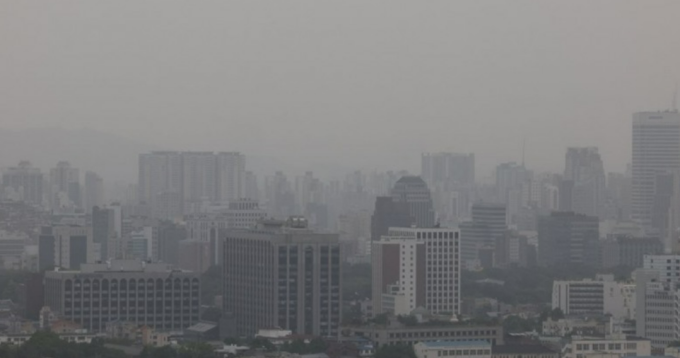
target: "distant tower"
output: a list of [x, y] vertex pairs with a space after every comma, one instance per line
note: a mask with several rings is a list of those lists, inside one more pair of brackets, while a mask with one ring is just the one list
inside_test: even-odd
[[606, 179], [603, 163], [597, 148], [593, 147], [587, 147], [585, 148], [568, 148], [565, 158], [565, 166], [564, 179], [574, 184], [571, 193], [571, 210], [578, 213], [594, 216], [601, 217], [604, 209], [604, 203]]
[[435, 222], [435, 216], [431, 194], [427, 185], [421, 177], [417, 176], [404, 176], [396, 182], [390, 194], [395, 202], [400, 202], [407, 203], [412, 217], [416, 226], [422, 228], [430, 228], [434, 226]]
[[658, 175], [674, 171], [680, 169], [680, 114], [676, 111], [668, 112], [642, 112], [634, 114], [632, 125], [632, 184], [631, 193], [632, 219], [646, 229], [650, 229], [652, 222], [652, 210], [655, 194], [655, 185]]

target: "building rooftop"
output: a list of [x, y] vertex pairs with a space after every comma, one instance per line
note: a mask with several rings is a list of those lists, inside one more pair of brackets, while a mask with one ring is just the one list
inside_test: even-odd
[[452, 348], [481, 347], [486, 347], [490, 348], [491, 344], [486, 341], [436, 341], [432, 342], [420, 342], [424, 345], [429, 348]]
[[493, 347], [492, 352], [494, 354], [543, 354], [556, 353], [556, 352], [542, 345], [538, 344], [512, 344], [508, 345], [498, 345]]

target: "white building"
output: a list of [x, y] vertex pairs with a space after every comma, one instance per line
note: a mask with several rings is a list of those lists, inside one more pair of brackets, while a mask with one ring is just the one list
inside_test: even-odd
[[442, 228], [390, 228], [387, 235], [374, 242], [371, 251], [373, 266], [373, 304], [375, 315], [395, 308], [402, 312], [422, 306], [433, 313], [454, 315], [460, 312], [460, 237], [457, 230]]
[[676, 316], [677, 318], [676, 304], [677, 296], [675, 292], [674, 285], [670, 282], [660, 279], [660, 271], [649, 269], [640, 269], [635, 272], [636, 288], [636, 335], [652, 340], [653, 347], [661, 349], [677, 339]]
[[625, 318], [634, 319], [635, 315], [635, 284], [615, 282], [612, 275], [598, 275], [595, 280], [586, 279], [578, 281], [554, 281], [553, 285], [552, 306], [553, 309], [558, 308], [566, 315], [602, 315], [609, 314], [616, 318]]
[[414, 345], [414, 350], [417, 357], [421, 358], [458, 357], [465, 358], [491, 358], [491, 343], [484, 341], [435, 341], [433, 342], [421, 342]]
[[651, 227], [652, 217], [652, 208], [655, 192], [655, 184], [658, 174], [680, 169], [680, 115], [677, 111], [667, 112], [642, 112], [633, 114], [632, 129], [632, 184], [631, 193], [632, 219], [646, 228]]
[[636, 356], [638, 357], [651, 355], [651, 343], [648, 339], [619, 337], [614, 336], [605, 338], [581, 337], [572, 337], [571, 341], [564, 346], [562, 353], [562, 358], [581, 358], [596, 357], [605, 354], [609, 357], [619, 357]]

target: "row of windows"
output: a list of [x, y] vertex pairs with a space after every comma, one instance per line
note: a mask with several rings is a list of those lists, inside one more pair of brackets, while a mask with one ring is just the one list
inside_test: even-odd
[[439, 331], [413, 332], [391, 333], [389, 334], [389, 338], [415, 338], [438, 337], [463, 337], [468, 336], [491, 335], [496, 335], [496, 330], [476, 330], [474, 331]]
[[491, 350], [487, 349], [470, 350], [466, 349], [464, 350], [439, 350], [437, 353], [438, 356], [464, 356], [487, 355], [487, 356], [491, 355]]

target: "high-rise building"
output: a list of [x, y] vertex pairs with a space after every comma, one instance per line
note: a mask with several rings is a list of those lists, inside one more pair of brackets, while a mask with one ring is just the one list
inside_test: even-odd
[[641, 112], [633, 114], [632, 131], [632, 186], [631, 191], [632, 219], [647, 229], [651, 228], [652, 218], [652, 211], [656, 179], [659, 174], [680, 169], [680, 114], [676, 111], [666, 112]]
[[415, 225], [421, 228], [432, 228], [435, 224], [435, 214], [431, 194], [425, 181], [420, 176], [402, 176], [395, 184], [390, 193], [391, 196], [395, 202], [402, 202], [408, 205], [409, 211]]
[[376, 198], [374, 211], [371, 220], [371, 240], [378, 240], [382, 236], [387, 234], [389, 227], [410, 227], [414, 222], [409, 211], [408, 205], [403, 202], [397, 202], [392, 197], [386, 196], [380, 196]]
[[42, 205], [43, 201], [43, 175], [39, 169], [32, 167], [31, 163], [27, 161], [21, 161], [17, 166], [8, 168], [3, 172], [2, 181], [2, 196], [9, 196], [8, 190], [16, 194], [18, 200], [34, 205]]
[[458, 231], [454, 229], [438, 228], [390, 228], [387, 235], [372, 242], [373, 310], [375, 314], [390, 312], [396, 315], [409, 315], [415, 308], [423, 307], [432, 313], [454, 315], [460, 313], [460, 274], [461, 270], [459, 236]]
[[[221, 152], [217, 154], [217, 175], [218, 201], [225, 203], [234, 200], [240, 199], [245, 197], [246, 181], [246, 169], [245, 171], [246, 161], [244, 154], [236, 152]], [[257, 198], [251, 198], [249, 199], [257, 200]]]
[[89, 212], [92, 208], [96, 206], [100, 206], [104, 204], [104, 187], [103, 180], [97, 173], [90, 171], [86, 171], [84, 178], [84, 203], [83, 207], [86, 212]]
[[624, 266], [630, 268], [638, 268], [643, 267], [643, 258], [647, 255], [661, 255], [664, 251], [664, 246], [662, 241], [657, 238], [651, 237], [638, 238], [625, 235], [620, 235], [616, 237], [602, 242], [602, 268], [612, 268]]
[[564, 179], [573, 182], [571, 204], [571, 208], [574, 212], [591, 216], [603, 217], [604, 209], [604, 203], [606, 192], [606, 177], [602, 161], [597, 148], [593, 147], [588, 147], [584, 148], [568, 148], [565, 158], [565, 164]]
[[506, 206], [502, 204], [481, 203], [477, 203], [472, 206], [472, 221], [460, 224], [461, 236], [461, 255], [464, 265], [468, 266], [473, 265], [479, 259], [478, 254], [479, 250], [485, 247], [493, 249], [495, 245], [496, 240], [504, 236], [507, 229], [507, 219]]
[[525, 167], [514, 162], [512, 162], [499, 164], [496, 168], [496, 187], [498, 199], [500, 203], [508, 204], [511, 199], [512, 192], [517, 190], [521, 191], [521, 188], [524, 182], [530, 178], [530, 172]]
[[51, 269], [56, 267], [74, 270], [78, 270], [81, 264], [90, 263], [100, 260], [100, 252], [99, 245], [93, 244], [92, 237], [92, 228], [90, 227], [71, 225], [73, 226], [55, 226], [43, 227], [39, 239], [39, 251], [38, 256], [39, 270]]
[[116, 232], [115, 225], [115, 215], [113, 209], [96, 206], [92, 207], [92, 231], [93, 243], [100, 244], [101, 246], [101, 255], [104, 260], [112, 257], [108, 249], [111, 241], [115, 240], [119, 237], [119, 233]]
[[599, 218], [571, 212], [554, 212], [549, 215], [540, 217], [538, 224], [538, 265], [543, 266], [549, 266], [570, 264], [579, 265], [600, 266], [598, 249], [597, 251], [599, 236]]
[[65, 161], [60, 161], [55, 168], [50, 169], [49, 187], [51, 208], [55, 209], [60, 208], [78, 208], [82, 205], [81, 198], [81, 191], [79, 177], [79, 169], [71, 167], [70, 163]]
[[181, 156], [179, 152], [160, 151], [155, 152], [140, 154], [139, 157], [138, 199], [154, 207], [162, 206], [157, 203], [158, 197], [163, 194], [172, 193], [177, 195], [180, 199], [184, 198], [181, 194], [183, 187], [183, 180]]
[[460, 153], [423, 153], [421, 156], [421, 176], [430, 187], [434, 187], [447, 182], [452, 190], [455, 186], [472, 186], [475, 181], [475, 157], [473, 153], [466, 154]]
[[132, 322], [138, 325], [145, 325], [162, 331], [181, 331], [199, 321], [200, 295], [200, 274], [174, 269], [169, 264], [151, 263], [126, 260], [115, 260], [104, 264], [85, 264], [75, 271], [49, 271], [45, 273], [45, 305], [65, 319], [78, 323], [86, 329], [96, 332], [103, 332], [109, 322]]
[[291, 217], [287, 222], [273, 221], [262, 222], [259, 228], [247, 230], [229, 230], [224, 234], [223, 265], [224, 270], [223, 301], [224, 316], [222, 332], [238, 336], [252, 335], [262, 328], [277, 327], [290, 330], [298, 334], [332, 337], [338, 336], [341, 313], [341, 279], [340, 248], [337, 234], [317, 233], [307, 228], [305, 218]]
[[207, 201], [214, 202], [218, 200], [217, 191], [217, 178], [218, 172], [216, 155], [212, 152], [181, 152], [182, 191], [184, 203], [191, 203]]
[[179, 261], [179, 256], [181, 256], [182, 252], [179, 247], [179, 243], [187, 238], [187, 233], [186, 226], [167, 221], [161, 221], [158, 227], [158, 260], [167, 263], [174, 265], [178, 265]]

